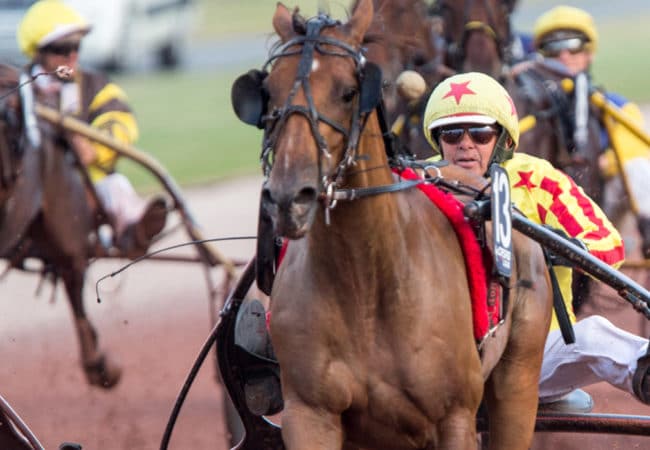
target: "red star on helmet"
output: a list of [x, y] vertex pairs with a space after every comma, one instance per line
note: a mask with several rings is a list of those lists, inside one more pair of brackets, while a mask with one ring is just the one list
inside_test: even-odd
[[450, 83], [450, 91], [442, 98], [444, 99], [452, 96], [455, 98], [456, 104], [459, 104], [464, 94], [472, 95], [476, 95], [475, 92], [468, 88], [468, 84], [472, 81], [471, 80], [463, 83]]

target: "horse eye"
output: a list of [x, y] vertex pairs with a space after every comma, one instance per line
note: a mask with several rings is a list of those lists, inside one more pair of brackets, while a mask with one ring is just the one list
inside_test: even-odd
[[347, 88], [342, 97], [342, 98], [345, 103], [348, 103], [352, 101], [356, 96], [358, 92], [358, 91], [357, 87]]

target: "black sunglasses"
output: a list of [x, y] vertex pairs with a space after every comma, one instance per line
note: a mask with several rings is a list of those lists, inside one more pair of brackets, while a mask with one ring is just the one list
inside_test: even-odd
[[40, 51], [43, 53], [47, 53], [55, 55], [63, 56], [67, 56], [74, 52], [78, 52], [80, 47], [80, 42], [61, 42], [59, 43], [53, 43], [42, 47]]
[[578, 37], [573, 38], [551, 41], [542, 44], [539, 51], [546, 57], [558, 57], [562, 51], [567, 51], [572, 54], [576, 54], [584, 51], [586, 42], [582, 39]]
[[489, 143], [491, 139], [499, 133], [499, 130], [493, 126], [489, 125], [484, 125], [482, 126], [476, 125], [458, 126], [448, 127], [439, 129], [437, 133], [437, 137], [444, 142], [451, 145], [458, 144], [462, 139], [466, 131], [468, 133], [473, 142], [483, 145]]

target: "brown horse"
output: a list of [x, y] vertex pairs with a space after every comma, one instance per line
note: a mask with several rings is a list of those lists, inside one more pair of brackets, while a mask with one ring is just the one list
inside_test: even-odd
[[[438, 47], [437, 40], [438, 36], [433, 19], [427, 14], [427, 6], [423, 0], [373, 0], [374, 7], [377, 12], [374, 20], [369, 29], [366, 55], [369, 61], [379, 65], [382, 70], [385, 84], [384, 97], [385, 105], [390, 116], [397, 106], [399, 98], [396, 91], [396, 81], [401, 72], [408, 69], [415, 70], [420, 73], [429, 85], [435, 85], [441, 78], [440, 71], [444, 55]], [[357, 0], [353, 6], [355, 8]]]
[[26, 258], [35, 258], [42, 261], [42, 275], [62, 280], [70, 303], [80, 344], [81, 360], [89, 384], [109, 389], [119, 381], [121, 371], [99, 347], [96, 331], [86, 316], [83, 303], [83, 286], [89, 259], [95, 252], [97, 218], [88, 200], [88, 189], [71, 151], [66, 145], [59, 129], [37, 118], [33, 104], [40, 95], [29, 82], [18, 91], [10, 92], [18, 83], [18, 72], [10, 66], [0, 66], [0, 95], [6, 94], [0, 102], [0, 256], [8, 261], [12, 268], [23, 269]]
[[510, 61], [511, 26], [510, 17], [517, 0], [438, 0], [433, 4], [432, 13], [441, 17], [444, 24], [444, 33], [446, 44], [446, 61], [449, 66], [458, 72], [482, 72], [500, 80]]
[[538, 376], [550, 315], [551, 302], [548, 275], [539, 246], [517, 234], [515, 264], [506, 319], [479, 353], [472, 331], [472, 316], [467, 274], [461, 248], [448, 219], [410, 182], [396, 180], [389, 165], [376, 107], [381, 91], [376, 68], [362, 57], [365, 36], [373, 18], [373, 0], [361, 0], [345, 25], [323, 14], [306, 21], [279, 2], [272, 23], [281, 41], [269, 59], [270, 72], [252, 71], [238, 80], [236, 111], [243, 121], [265, 127], [263, 158], [267, 176], [261, 199], [278, 235], [291, 239], [272, 287], [270, 332], [280, 367], [283, 398], [282, 437], [287, 449], [353, 449], [476, 448], [476, 414], [483, 397], [489, 410], [490, 448], [527, 449], [531, 441], [537, 408]]

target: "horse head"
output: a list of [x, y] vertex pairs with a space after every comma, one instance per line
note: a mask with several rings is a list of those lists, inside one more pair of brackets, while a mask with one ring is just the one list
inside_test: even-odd
[[516, 2], [512, 0], [466, 0], [462, 1], [448, 0], [440, 0], [435, 4], [434, 13], [442, 17], [444, 25], [444, 33], [447, 44], [447, 64], [458, 72], [482, 72], [500, 80], [504, 64], [508, 62], [508, 48], [511, 37], [510, 17]]
[[272, 21], [280, 40], [264, 67], [270, 67], [270, 71], [252, 71], [239, 78], [233, 85], [232, 97], [235, 111], [244, 122], [264, 127], [262, 159], [267, 180], [262, 193], [262, 206], [271, 218], [277, 235], [296, 239], [305, 235], [310, 228], [319, 205], [326, 207], [333, 201], [331, 195], [342, 182], [346, 170], [357, 162], [357, 149], [365, 117], [376, 108], [381, 99], [381, 72], [377, 66], [367, 61], [361, 48], [364, 36], [370, 25], [373, 15], [372, 0], [360, 0], [350, 20], [345, 25], [323, 14], [306, 21], [296, 10], [293, 14], [283, 5], [279, 3]]

